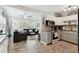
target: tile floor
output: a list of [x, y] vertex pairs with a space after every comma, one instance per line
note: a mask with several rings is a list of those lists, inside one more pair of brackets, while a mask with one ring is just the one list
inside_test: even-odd
[[47, 46], [36, 40], [29, 40], [20, 42], [14, 44], [12, 48], [11, 46], [9, 49], [9, 53], [77, 53], [78, 51], [78, 46], [77, 45], [73, 45], [73, 44], [62, 41], [59, 42], [51, 45], [47, 45]]

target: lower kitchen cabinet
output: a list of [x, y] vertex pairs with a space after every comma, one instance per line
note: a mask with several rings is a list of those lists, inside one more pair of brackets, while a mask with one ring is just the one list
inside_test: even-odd
[[78, 44], [78, 33], [77, 32], [67, 31], [62, 31], [62, 35], [61, 39], [74, 43]]
[[52, 41], [51, 36], [51, 32], [50, 31], [48, 32], [42, 32], [42, 41], [47, 44], [50, 44]]

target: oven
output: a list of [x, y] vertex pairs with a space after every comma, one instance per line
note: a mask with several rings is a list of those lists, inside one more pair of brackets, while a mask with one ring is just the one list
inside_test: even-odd
[[60, 32], [58, 31], [52, 31], [52, 43], [57, 43], [60, 39]]

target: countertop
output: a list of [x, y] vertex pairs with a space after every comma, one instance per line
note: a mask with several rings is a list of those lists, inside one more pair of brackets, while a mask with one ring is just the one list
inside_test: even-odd
[[78, 32], [76, 31], [62, 31], [63, 33], [74, 34], [78, 35]]

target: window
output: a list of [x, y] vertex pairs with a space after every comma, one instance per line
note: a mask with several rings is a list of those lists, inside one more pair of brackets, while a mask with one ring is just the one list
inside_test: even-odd
[[2, 34], [6, 33], [6, 19], [2, 16], [4, 15], [0, 14], [0, 34]]

